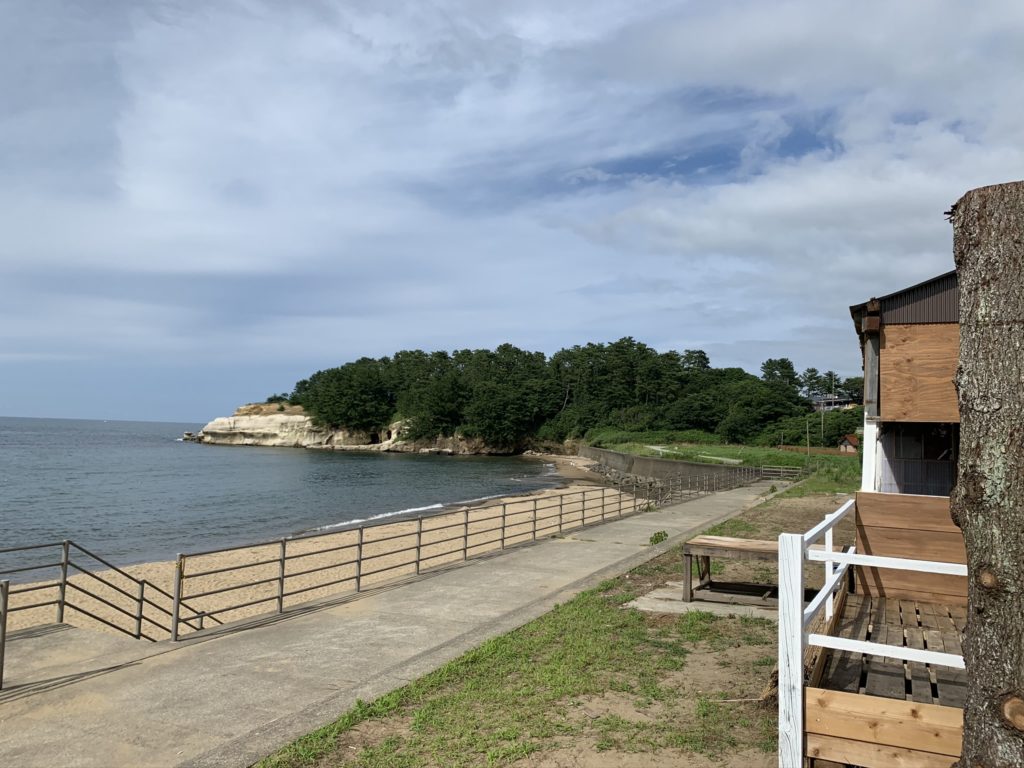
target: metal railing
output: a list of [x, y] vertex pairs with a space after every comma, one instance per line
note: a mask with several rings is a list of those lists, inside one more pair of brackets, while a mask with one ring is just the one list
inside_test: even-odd
[[[397, 579], [558, 534], [702, 495], [748, 484], [761, 477], [759, 468], [739, 467], [726, 474], [688, 476], [579, 491], [542, 498], [533, 497], [465, 510], [374, 523], [357, 527], [214, 550], [178, 554], [175, 567], [174, 596], [200, 606], [208, 598], [234, 593], [238, 599], [225, 603], [223, 596], [203, 610], [180, 610], [172, 617], [171, 638], [177, 640], [182, 634], [181, 624], [200, 628], [205, 617], [219, 617], [263, 605], [281, 614], [290, 600], [320, 590], [361, 592], [370, 580], [375, 586], [383, 583], [385, 574]], [[218, 556], [236, 554], [248, 549], [250, 557], [243, 563], [226, 562]], [[214, 558], [212, 566], [190, 570], [189, 565], [203, 558]], [[320, 558], [297, 567], [293, 564], [314, 557]], [[216, 583], [192, 587], [216, 576]], [[229, 585], [221, 582], [230, 574], [236, 577]]]
[[774, 479], [795, 480], [809, 473], [806, 467], [783, 466], [770, 466], [766, 465], [759, 468], [762, 478], [767, 479]]
[[[779, 539], [779, 658], [778, 663], [779, 719], [778, 759], [780, 768], [804, 765], [804, 653], [809, 645], [830, 649], [963, 669], [964, 661], [961, 655], [845, 638], [810, 632], [813, 621], [824, 607], [826, 620], [833, 618], [835, 592], [840, 589], [849, 568], [856, 566], [904, 570], [926, 573], [967, 576], [967, 566], [963, 564], [857, 554], [855, 547], [839, 553], [833, 549], [833, 528], [855, 508], [855, 500], [850, 500], [835, 512], [825, 516], [823, 521], [803, 534], [780, 534]], [[825, 570], [825, 583], [810, 601], [804, 606], [804, 562], [822, 562]], [[824, 537], [824, 548], [812, 548], [812, 543]]]
[[[155, 641], [161, 633], [176, 641], [186, 632], [204, 629], [207, 619], [217, 625], [225, 623], [224, 614], [273, 603], [272, 610], [282, 614], [288, 602], [318, 590], [349, 587], [354, 594], [363, 590], [369, 581], [374, 586], [461, 561], [700, 496], [749, 484], [763, 477], [760, 467], [735, 467], [724, 473], [625, 483], [539, 498], [529, 497], [476, 508], [373, 523], [315, 534], [176, 556], [172, 591], [135, 577], [72, 540], [0, 549], [0, 556], [28, 553], [40, 556], [38, 560], [0, 569], [0, 690], [2, 686], [10, 614], [53, 607], [55, 621], [61, 623], [70, 609], [112, 630], [137, 639]], [[203, 558], [248, 551], [249, 560], [189, 572], [187, 565]], [[188, 590], [208, 577], [245, 574], [238, 584]], [[237, 603], [202, 606], [206, 598], [249, 590]], [[47, 581], [33, 580], [44, 571], [54, 572]], [[273, 556], [258, 555], [260, 549], [273, 548]], [[352, 541], [330, 542], [327, 537], [347, 537]]]
[[[9, 614], [53, 607], [55, 622], [63, 623], [67, 610], [73, 610], [115, 631], [137, 639], [155, 641], [154, 630], [170, 634], [174, 599], [170, 593], [149, 581], [137, 578], [73, 541], [65, 541], [0, 549], [0, 556], [29, 552], [39, 556], [38, 560], [0, 570], [0, 691], [3, 687], [4, 666]], [[11, 583], [10, 577], [47, 571], [55, 572], [52, 579], [24, 584]], [[12, 598], [29, 594], [33, 597], [12, 604]]]

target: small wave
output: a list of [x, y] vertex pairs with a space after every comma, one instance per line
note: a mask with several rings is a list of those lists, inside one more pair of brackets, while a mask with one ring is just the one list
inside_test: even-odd
[[320, 532], [387, 518], [402, 515], [418, 512], [443, 509], [444, 504], [437, 503], [432, 505], [408, 508], [400, 510], [382, 513], [364, 518], [359, 518], [331, 524], [316, 527], [305, 532]]

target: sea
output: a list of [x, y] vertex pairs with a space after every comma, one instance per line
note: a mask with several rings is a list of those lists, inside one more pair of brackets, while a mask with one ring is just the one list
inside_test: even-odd
[[[467, 457], [406, 454], [316, 451], [303, 449], [208, 445], [182, 441], [183, 432], [200, 430], [202, 424], [0, 417], [0, 549], [71, 539], [117, 565], [173, 559], [176, 555], [338, 528], [361, 522], [440, 512], [447, 507], [558, 486], [562, 481], [550, 463], [525, 457]], [[0, 566], [16, 557], [0, 555]]]

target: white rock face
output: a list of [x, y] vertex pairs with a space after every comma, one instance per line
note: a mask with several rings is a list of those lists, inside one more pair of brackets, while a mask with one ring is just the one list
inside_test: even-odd
[[335, 433], [331, 431], [315, 427], [307, 416], [287, 414], [269, 414], [265, 415], [246, 415], [217, 418], [204, 426], [199, 436], [202, 442], [229, 445], [245, 445], [279, 447], [319, 447], [328, 445]]

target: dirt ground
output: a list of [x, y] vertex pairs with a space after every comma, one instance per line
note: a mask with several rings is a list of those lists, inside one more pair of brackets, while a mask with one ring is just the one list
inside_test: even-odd
[[[776, 651], [774, 626], [763, 621], [757, 626], [736, 617], [710, 618], [715, 628], [712, 634], [694, 638], [683, 669], [665, 673], [662, 684], [679, 692], [671, 703], [645, 701], [630, 693], [611, 690], [570, 703], [573, 719], [595, 723], [555, 747], [536, 752], [510, 764], [527, 768], [644, 768], [651, 765], [693, 768], [769, 768], [778, 764], [774, 746], [775, 718], [774, 703], [760, 701], [773, 671]], [[849, 499], [844, 495], [822, 495], [797, 498], [775, 498], [711, 530], [715, 533], [743, 538], [775, 539], [781, 532], [804, 532]], [[412, 733], [412, 718], [394, 717], [364, 722], [341, 735], [342, 748], [319, 766], [367, 765], [359, 760], [360, 753], [390, 739], [404, 739]], [[604, 586], [605, 595], [625, 601], [680, 579], [682, 564], [681, 547], [677, 547]], [[669, 747], [620, 736], [633, 725], [638, 733], [656, 732], [658, 728], [710, 729], [729, 734], [733, 746], [724, 751]], [[775, 583], [775, 567], [769, 563], [730, 561], [714, 576], [718, 580]], [[678, 616], [645, 613], [649, 633], [656, 636], [680, 620]], [[854, 532], [852, 520], [847, 520], [837, 529], [836, 544], [852, 543]], [[711, 700], [717, 709], [712, 721], [699, 713], [700, 702]], [[619, 723], [617, 735], [609, 740], [599, 724], [611, 721]], [[810, 578], [821, 580], [818, 567]]]

